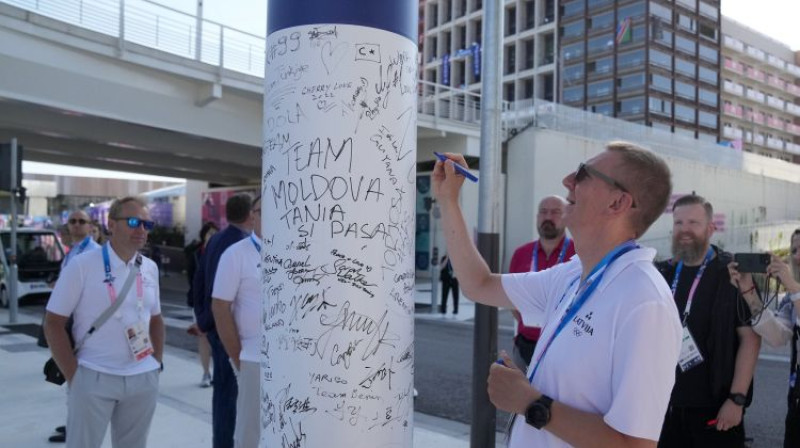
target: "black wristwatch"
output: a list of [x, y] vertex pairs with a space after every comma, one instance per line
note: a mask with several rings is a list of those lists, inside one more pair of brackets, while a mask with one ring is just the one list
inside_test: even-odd
[[728, 397], [733, 403], [739, 406], [743, 406], [745, 405], [747, 401], [747, 397], [745, 395], [738, 393], [731, 393]]
[[550, 422], [551, 414], [550, 410], [553, 400], [549, 397], [543, 394], [541, 397], [530, 404], [526, 410], [525, 417], [527, 423], [537, 429], [541, 429]]

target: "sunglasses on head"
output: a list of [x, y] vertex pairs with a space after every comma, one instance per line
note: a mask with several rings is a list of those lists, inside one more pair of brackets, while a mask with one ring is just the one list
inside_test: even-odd
[[626, 188], [619, 182], [611, 177], [584, 163], [580, 163], [578, 168], [575, 173], [575, 181], [577, 184], [590, 177], [594, 177], [599, 179], [611, 186], [622, 191], [623, 192], [629, 194], [632, 198], [632, 208], [636, 208], [636, 202], [629, 190]]
[[87, 220], [79, 218], [70, 218], [68, 221], [68, 223], [73, 225], [77, 224], [84, 225], [90, 221], [87, 221]]
[[136, 229], [143, 225], [145, 230], [149, 231], [153, 229], [155, 225], [155, 222], [151, 220], [144, 220], [137, 217], [128, 217], [126, 218], [115, 218], [115, 220], [120, 221], [126, 221], [127, 226], [132, 229]]

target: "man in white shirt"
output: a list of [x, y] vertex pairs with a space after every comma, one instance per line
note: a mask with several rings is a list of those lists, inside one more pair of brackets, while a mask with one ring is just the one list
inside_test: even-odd
[[[116, 448], [137, 448], [146, 446], [147, 435], [155, 408], [165, 333], [160, 310], [158, 272], [154, 262], [138, 254], [154, 224], [144, 203], [137, 198], [127, 197], [114, 201], [109, 211], [110, 241], [101, 248], [74, 258], [63, 271], [48, 302], [45, 320], [45, 333], [55, 361], [68, 381], [68, 413], [66, 446], [70, 448], [100, 448], [110, 421], [112, 446]], [[81, 341], [97, 318], [117, 300], [123, 301], [115, 313], [86, 340], [75, 355], [64, 326], [69, 315], [74, 317], [72, 335], [76, 341]], [[136, 264], [140, 264], [140, 271], [126, 296], [117, 296]]]
[[635, 242], [664, 211], [671, 191], [670, 171], [663, 161], [653, 154], [630, 143], [611, 142], [602, 153], [582, 164], [562, 180], [569, 193], [563, 219], [573, 237], [577, 256], [570, 261], [540, 272], [492, 274], [473, 243], [457, 201], [463, 178], [457, 175], [452, 163], [466, 164], [461, 156], [450, 154], [446, 163], [437, 162], [432, 176], [435, 196], [441, 208], [448, 252], [466, 295], [490, 306], [516, 308], [526, 323], [543, 315], [544, 329], [525, 377], [506, 353], [490, 368], [488, 394], [495, 407], [518, 415], [510, 433], [509, 448], [535, 447], [656, 447], [673, 384], [682, 332], [668, 286], [652, 264], [655, 250], [639, 247]]
[[259, 272], [261, 244], [261, 203], [258, 197], [253, 203], [251, 212], [254, 218], [254, 233], [226, 249], [221, 256], [215, 277], [212, 295], [212, 309], [218, 334], [237, 376], [238, 391], [236, 407], [236, 421], [234, 433], [234, 447], [239, 448], [257, 448], [260, 437], [260, 351], [262, 306], [262, 290]]

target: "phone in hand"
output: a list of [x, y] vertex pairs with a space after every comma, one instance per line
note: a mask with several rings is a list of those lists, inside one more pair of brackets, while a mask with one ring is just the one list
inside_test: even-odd
[[738, 272], [755, 273], [766, 273], [767, 267], [771, 261], [771, 256], [767, 253], [738, 253], [734, 255], [734, 260], [738, 265]]

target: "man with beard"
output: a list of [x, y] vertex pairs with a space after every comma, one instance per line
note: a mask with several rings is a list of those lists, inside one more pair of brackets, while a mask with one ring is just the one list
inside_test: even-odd
[[[539, 203], [537, 215], [537, 230], [540, 238], [536, 240], [523, 245], [516, 249], [510, 261], [509, 273], [537, 272], [569, 260], [575, 253], [574, 244], [565, 233], [565, 226], [562, 219], [567, 200], [559, 196], [554, 195], [546, 197]], [[511, 310], [517, 321], [517, 333], [514, 339], [514, 361], [521, 366], [527, 366], [530, 362], [542, 329], [537, 326], [525, 326], [518, 311]]]
[[709, 243], [714, 230], [712, 205], [702, 197], [692, 194], [678, 199], [673, 206], [673, 226], [672, 259], [656, 265], [669, 284], [683, 325], [683, 344], [676, 372], [676, 378], [658, 447], [703, 448], [744, 446], [743, 412], [752, 397], [752, 380], [760, 346], [760, 339], [749, 325], [750, 315], [748, 308], [731, 284], [727, 266], [732, 256]]

